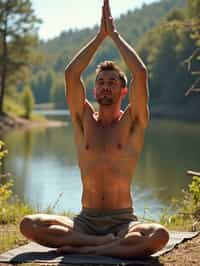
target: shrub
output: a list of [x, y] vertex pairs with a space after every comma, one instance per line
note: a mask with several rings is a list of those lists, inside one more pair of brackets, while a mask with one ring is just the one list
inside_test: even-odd
[[27, 86], [26, 88], [25, 86], [22, 96], [22, 100], [25, 111], [25, 115], [24, 113], [25, 118], [30, 119], [32, 111], [33, 111], [34, 107], [34, 97], [32, 93], [31, 88]]
[[[8, 175], [0, 175], [0, 224], [15, 223], [16, 223], [20, 220], [22, 216], [32, 213], [33, 211], [29, 206], [20, 202], [18, 198], [13, 196], [12, 191], [13, 183], [11, 180], [7, 181]], [[2, 158], [7, 154], [7, 150], [3, 149], [4, 145], [4, 144], [1, 140], [0, 143], [0, 163], [1, 165]]]
[[168, 212], [162, 216], [161, 221], [163, 223], [168, 227], [179, 228], [187, 230], [196, 231], [200, 229], [200, 177], [196, 176], [193, 176], [191, 184], [189, 184], [188, 189], [183, 191], [183, 200], [181, 200], [173, 199], [171, 205], [171, 209], [176, 211], [177, 212], [173, 215], [169, 215], [169, 213]]

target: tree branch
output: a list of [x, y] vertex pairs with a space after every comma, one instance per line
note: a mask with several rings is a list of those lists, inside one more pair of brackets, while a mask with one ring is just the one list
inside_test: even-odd
[[187, 170], [186, 174], [187, 172], [187, 175], [192, 176], [196, 176], [200, 177], [200, 172], [193, 171], [191, 170]]

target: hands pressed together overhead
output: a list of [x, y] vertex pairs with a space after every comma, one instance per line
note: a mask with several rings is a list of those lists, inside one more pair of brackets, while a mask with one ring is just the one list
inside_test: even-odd
[[109, 4], [109, 0], [104, 0], [103, 6], [102, 9], [102, 17], [101, 21], [100, 32], [103, 36], [103, 37], [107, 37], [108, 36], [112, 37], [115, 32], [117, 32], [113, 17], [112, 17], [110, 8]]

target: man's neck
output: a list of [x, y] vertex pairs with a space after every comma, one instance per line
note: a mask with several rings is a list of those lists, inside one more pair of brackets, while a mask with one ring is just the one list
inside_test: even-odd
[[108, 126], [119, 120], [120, 116], [121, 118], [122, 111], [121, 111], [119, 106], [100, 106], [98, 114], [98, 122], [102, 124], [104, 126]]

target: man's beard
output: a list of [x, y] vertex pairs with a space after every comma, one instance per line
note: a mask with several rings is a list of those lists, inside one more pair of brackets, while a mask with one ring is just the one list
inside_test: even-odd
[[97, 98], [97, 102], [101, 105], [103, 105], [108, 106], [113, 104], [114, 103], [114, 99], [109, 97], [104, 96], [104, 97]]

